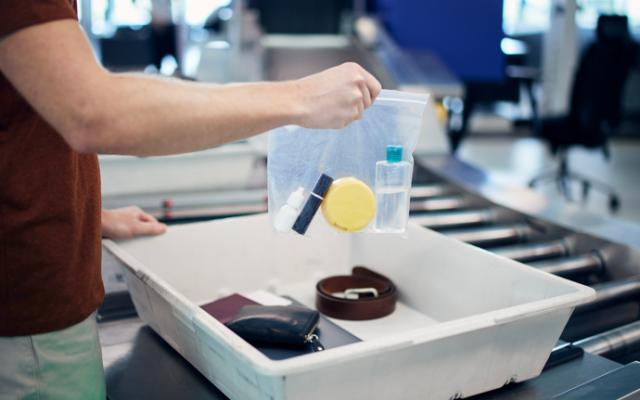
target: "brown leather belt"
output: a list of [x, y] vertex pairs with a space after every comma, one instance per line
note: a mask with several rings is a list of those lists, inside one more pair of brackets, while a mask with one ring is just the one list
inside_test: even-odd
[[394, 311], [397, 298], [396, 288], [392, 281], [384, 276], [361, 266], [357, 266], [352, 269], [352, 275], [334, 276], [326, 278], [318, 282], [316, 288], [316, 307], [321, 313], [334, 318], [349, 320], [365, 320], [379, 318], [390, 314]]

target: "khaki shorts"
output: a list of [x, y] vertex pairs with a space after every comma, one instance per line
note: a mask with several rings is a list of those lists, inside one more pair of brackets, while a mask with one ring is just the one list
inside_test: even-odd
[[104, 400], [106, 396], [104, 376], [95, 315], [92, 314], [89, 318], [71, 327], [58, 331], [30, 336], [8, 337], [0, 337], [0, 400], [26, 399], [47, 400]]

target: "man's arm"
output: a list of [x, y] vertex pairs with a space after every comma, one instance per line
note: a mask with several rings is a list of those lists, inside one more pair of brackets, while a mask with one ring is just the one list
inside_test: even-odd
[[73, 148], [81, 152], [141, 155], [159, 155], [192, 151], [212, 147], [260, 133], [281, 125], [294, 124], [316, 128], [340, 128], [361, 117], [364, 109], [369, 106], [380, 90], [379, 82], [357, 64], [348, 63], [296, 81], [234, 85], [212, 85], [131, 74], [113, 74], [103, 69], [96, 61], [87, 40], [76, 20], [60, 20], [26, 28], [0, 39], [0, 70], [43, 118], [55, 128]]

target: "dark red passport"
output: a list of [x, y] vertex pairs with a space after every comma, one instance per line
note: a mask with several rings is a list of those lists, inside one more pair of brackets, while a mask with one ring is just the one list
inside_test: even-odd
[[258, 305], [260, 304], [239, 294], [232, 294], [232, 295], [219, 299], [201, 306], [206, 312], [224, 324], [228, 323], [241, 308], [246, 305]]
[[[201, 306], [206, 312], [224, 324], [230, 321], [237, 312], [245, 305], [254, 305], [259, 304], [239, 294], [233, 294]], [[324, 316], [321, 315], [316, 333], [325, 349], [329, 349], [361, 341], [362, 340], [335, 324]], [[281, 360], [306, 354], [312, 352], [308, 346], [300, 347], [286, 347], [264, 344], [254, 346], [269, 358], [273, 360]], [[285, 297], [293, 302], [294, 305], [303, 306], [302, 304], [289, 297]]]

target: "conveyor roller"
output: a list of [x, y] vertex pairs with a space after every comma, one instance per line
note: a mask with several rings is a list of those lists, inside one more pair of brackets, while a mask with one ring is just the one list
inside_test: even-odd
[[425, 200], [412, 200], [410, 204], [410, 211], [415, 212], [426, 212], [450, 210], [462, 209], [470, 205], [469, 200], [462, 196], [445, 196], [439, 197], [429, 198]]
[[634, 351], [640, 349], [640, 320], [630, 324], [622, 326], [600, 334], [574, 342], [574, 345], [582, 347], [586, 351], [590, 353], [600, 355], [606, 357], [613, 357]]
[[493, 249], [491, 250], [495, 253], [521, 262], [561, 257], [565, 256], [569, 254], [569, 250], [564, 240], [556, 240], [551, 242], [508, 246]]
[[596, 291], [596, 298], [593, 300], [580, 306], [576, 307], [574, 314], [581, 314], [613, 305], [622, 303], [636, 299], [640, 299], [640, 278], [634, 277], [635, 278], [604, 283], [592, 286]]
[[603, 259], [595, 251], [587, 254], [559, 259], [547, 260], [529, 263], [529, 265], [549, 273], [564, 277], [574, 277], [603, 272], [605, 267]]
[[503, 243], [507, 242], [512, 243], [525, 241], [530, 237], [533, 232], [530, 226], [523, 224], [517, 224], [505, 226], [495, 226], [479, 228], [472, 228], [461, 230], [443, 232], [448, 236], [475, 245], [480, 246], [498, 243]]
[[422, 226], [433, 229], [440, 229], [452, 227], [456, 227], [480, 225], [492, 223], [497, 219], [496, 212], [491, 209], [481, 209], [477, 210], [452, 211], [426, 214], [422, 215], [411, 215], [410, 220]]
[[434, 197], [446, 195], [452, 191], [446, 186], [439, 184], [424, 184], [411, 187], [410, 196], [413, 199], [421, 199]]

